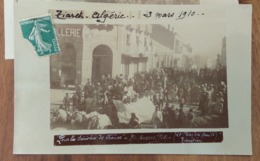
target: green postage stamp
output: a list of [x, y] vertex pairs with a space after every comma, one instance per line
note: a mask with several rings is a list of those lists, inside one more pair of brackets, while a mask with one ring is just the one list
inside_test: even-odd
[[24, 38], [28, 40], [34, 46], [35, 50], [39, 56], [43, 56], [47, 55], [56, 54], [60, 52], [60, 50], [56, 35], [52, 21], [51, 16], [49, 15], [48, 15], [40, 17], [36, 17], [20, 21], [20, 24], [23, 35]]

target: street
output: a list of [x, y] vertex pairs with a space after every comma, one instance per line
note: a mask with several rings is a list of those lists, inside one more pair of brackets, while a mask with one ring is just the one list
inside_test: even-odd
[[[225, 119], [222, 115], [208, 114], [207, 114], [203, 116], [202, 117], [201, 112], [198, 108], [198, 104], [192, 104], [194, 105], [188, 104], [184, 104], [183, 111], [187, 118], [187, 113], [188, 113], [190, 109], [192, 109], [193, 117], [192, 126], [188, 126], [180, 127], [181, 128], [215, 128], [228, 126], [224, 124], [226, 121]], [[64, 99], [66, 93], [68, 93], [69, 97], [72, 97], [75, 92], [74, 90], [60, 89], [51, 89], [51, 111], [55, 110], [53, 109], [58, 109], [63, 103], [63, 97]], [[175, 103], [170, 103], [169, 105], [173, 111], [175, 111], [176, 116], [178, 116], [178, 111], [180, 107], [180, 105], [178, 103], [174, 102]], [[141, 128], [153, 128], [153, 126], [151, 122], [149, 121], [147, 122], [145, 122], [141, 123]], [[162, 112], [165, 107], [165, 103], [164, 106], [162, 110]]]

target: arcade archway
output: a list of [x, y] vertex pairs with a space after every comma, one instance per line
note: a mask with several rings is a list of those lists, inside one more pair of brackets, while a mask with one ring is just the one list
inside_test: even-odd
[[99, 45], [93, 50], [92, 63], [92, 77], [91, 77], [93, 82], [99, 82], [101, 79], [103, 75], [110, 75], [111, 77], [112, 73], [113, 55], [112, 51], [109, 46], [103, 45]]

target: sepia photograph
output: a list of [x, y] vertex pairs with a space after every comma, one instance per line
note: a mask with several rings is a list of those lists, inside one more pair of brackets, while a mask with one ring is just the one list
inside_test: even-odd
[[226, 46], [225, 27], [222, 23], [202, 24], [183, 24], [179, 25], [169, 24], [147, 24], [125, 25], [108, 25], [90, 24], [86, 25], [68, 24], [55, 25], [56, 32], [62, 53], [50, 57], [50, 79], [51, 97], [50, 114], [51, 129], [58, 130], [101, 129], [151, 129], [198, 128], [228, 128], [227, 85], [226, 60]]

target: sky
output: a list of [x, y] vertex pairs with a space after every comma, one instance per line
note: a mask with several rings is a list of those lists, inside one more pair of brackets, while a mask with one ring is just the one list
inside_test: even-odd
[[211, 23], [206, 23], [200, 24], [202, 23], [192, 24], [176, 24], [175, 27], [175, 31], [176, 31], [178, 35], [182, 37], [184, 41], [191, 45], [193, 49], [193, 54], [206, 55], [211, 55], [214, 57], [218, 54], [220, 54], [222, 49], [222, 40], [225, 35], [226, 30], [225, 27], [225, 23], [215, 22], [209, 22]]

